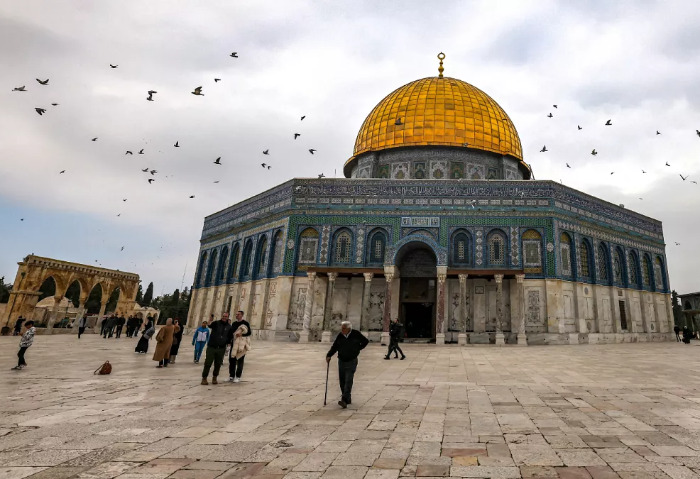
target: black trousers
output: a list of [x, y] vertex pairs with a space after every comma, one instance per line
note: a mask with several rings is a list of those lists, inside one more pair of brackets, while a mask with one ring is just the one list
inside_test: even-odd
[[84, 327], [79, 327], [78, 330], [78, 338], [80, 338], [80, 337], [84, 332], [86, 328]]
[[202, 375], [203, 378], [207, 378], [211, 367], [214, 363], [213, 377], [218, 377], [225, 353], [226, 347], [218, 348], [207, 346], [206, 352], [206, 356], [203, 370]]
[[116, 338], [120, 338], [122, 331], [123, 325], [122, 327], [121, 325], [116, 327]]
[[398, 338], [390, 338], [390, 342], [388, 348], [387, 356], [388, 358], [391, 354], [393, 352], [397, 358], [397, 350], [401, 355], [402, 357], [406, 357], [399, 346], [399, 343]]
[[357, 358], [349, 361], [344, 361], [338, 360], [339, 383], [341, 391], [342, 399], [347, 403], [351, 403], [351, 395], [354, 378], [354, 374], [356, 370], [358, 362]]
[[167, 367], [169, 363], [169, 359], [161, 359], [163, 360], [159, 360], [159, 366], [162, 366]]
[[18, 366], [23, 366], [27, 365], [27, 364], [24, 358], [24, 355], [28, 347], [20, 347], [20, 348], [17, 354], [18, 358]]
[[238, 359], [233, 356], [229, 356], [229, 377], [236, 377], [240, 379], [242, 372], [244, 364], [245, 355]]

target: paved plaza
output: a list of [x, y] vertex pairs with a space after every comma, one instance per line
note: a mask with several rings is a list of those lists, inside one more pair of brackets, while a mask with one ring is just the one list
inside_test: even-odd
[[[328, 406], [323, 407], [326, 345], [256, 342], [247, 357], [242, 383], [200, 386], [201, 366], [192, 364], [191, 338], [186, 337], [176, 365], [158, 370], [150, 357], [133, 353], [136, 339], [105, 339], [93, 334], [79, 340], [73, 335], [38, 336], [27, 354], [28, 369], [10, 372], [15, 363], [18, 338], [0, 337], [0, 390], [3, 400], [0, 415], [0, 478], [118, 478], [122, 479], [305, 478], [489, 477], [494, 478], [691, 478], [700, 471], [700, 376], [697, 346], [674, 343], [517, 347], [466, 347], [405, 344], [406, 360], [383, 361], [385, 348], [372, 343], [361, 355], [351, 406], [340, 409], [335, 360], [331, 363]], [[92, 371], [107, 359], [115, 368], [110, 376], [94, 376]]]

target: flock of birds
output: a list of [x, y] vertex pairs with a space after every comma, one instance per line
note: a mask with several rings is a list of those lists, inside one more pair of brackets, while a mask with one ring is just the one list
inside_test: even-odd
[[[613, 126], [612, 119], [608, 119], [604, 124], [604, 126]], [[541, 150], [540, 148], [540, 153], [544, 153], [549, 151], [544, 144]], [[679, 173], [680, 178], [681, 177], [682, 181], [686, 181], [689, 175], [682, 176], [684, 174]], [[593, 156], [597, 156], [598, 152], [594, 147], [590, 154]], [[554, 118], [553, 113], [549, 112], [546, 118]], [[581, 125], [577, 125], [577, 130], [583, 130], [583, 127]], [[661, 131], [656, 130], [655, 136], [661, 135]], [[700, 130], [696, 129], [696, 133], [699, 138], [700, 136]], [[570, 169], [572, 168], [569, 163], [565, 163], [566, 167]], [[558, 104], [552, 104], [553, 108], [558, 109]], [[665, 165], [667, 167], [672, 167], [666, 160]], [[648, 172], [643, 169], [641, 169], [642, 174], [646, 174]], [[698, 185], [697, 181], [691, 180], [691, 183]], [[609, 175], [614, 175], [616, 171], [612, 171]], [[638, 198], [641, 200], [643, 198]]]

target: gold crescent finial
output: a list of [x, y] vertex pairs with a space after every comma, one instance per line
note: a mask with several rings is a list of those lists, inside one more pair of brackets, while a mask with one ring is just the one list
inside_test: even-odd
[[441, 52], [437, 55], [437, 57], [440, 61], [438, 70], [439, 72], [439, 78], [443, 78], [443, 72], [444, 70], [443, 65], [443, 61], [445, 57], [445, 53]]

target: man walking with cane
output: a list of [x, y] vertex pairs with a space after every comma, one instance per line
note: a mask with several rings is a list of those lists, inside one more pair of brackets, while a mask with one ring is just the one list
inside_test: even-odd
[[326, 357], [327, 363], [330, 363], [331, 358], [337, 351], [338, 357], [339, 383], [341, 391], [341, 398], [337, 403], [343, 408], [347, 408], [347, 404], [351, 404], [351, 394], [354, 376], [358, 362], [358, 358], [360, 351], [366, 347], [369, 342], [367, 338], [358, 331], [352, 329], [352, 324], [348, 321], [341, 322], [341, 331], [337, 336]]

